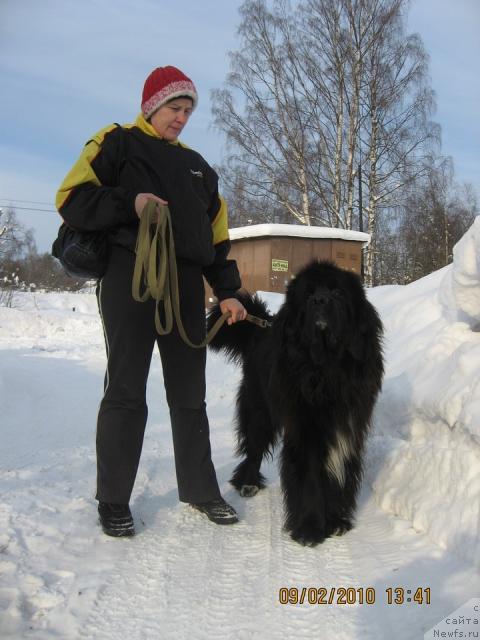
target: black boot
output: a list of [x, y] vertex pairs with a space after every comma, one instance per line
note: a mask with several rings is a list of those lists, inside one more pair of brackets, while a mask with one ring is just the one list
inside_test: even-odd
[[211, 521], [217, 524], [233, 524], [238, 522], [238, 517], [235, 511], [222, 497], [218, 499], [202, 503], [191, 504], [190, 506], [205, 514]]
[[98, 508], [99, 518], [103, 531], [107, 535], [115, 537], [132, 536], [135, 534], [133, 518], [130, 509], [128, 505], [99, 502]]

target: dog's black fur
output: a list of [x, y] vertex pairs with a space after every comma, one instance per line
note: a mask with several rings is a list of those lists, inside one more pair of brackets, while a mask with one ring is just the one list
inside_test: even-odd
[[[257, 296], [237, 295], [249, 313], [268, 320], [273, 325], [266, 330], [246, 321], [223, 326], [210, 345], [215, 352], [222, 350], [233, 360], [243, 364], [243, 376], [237, 396], [237, 418], [238, 454], [244, 457], [234, 472], [231, 482], [243, 496], [252, 496], [265, 486], [265, 479], [260, 472], [261, 459], [271, 452], [278, 437], [283, 435], [280, 472], [285, 508], [285, 527], [293, 539], [302, 544], [314, 546], [333, 534], [340, 535], [351, 529], [362, 470], [362, 454], [374, 404], [381, 387], [383, 368], [381, 344], [382, 324], [376, 311], [368, 301], [359, 277], [328, 262], [315, 261], [300, 271], [288, 286], [285, 302], [275, 316], [269, 314], [265, 305]], [[209, 314], [208, 323], [210, 328], [221, 313], [217, 305]]]

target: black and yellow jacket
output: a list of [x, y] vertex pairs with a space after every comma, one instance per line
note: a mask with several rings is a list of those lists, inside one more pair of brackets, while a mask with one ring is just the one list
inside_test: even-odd
[[121, 126], [114, 124], [103, 129], [87, 142], [79, 159], [65, 178], [57, 194], [56, 205], [61, 216], [69, 226], [81, 230], [108, 230], [109, 242], [134, 250], [139, 223], [134, 204], [137, 193], [152, 193], [167, 201], [171, 212], [177, 258], [190, 261], [199, 265], [217, 297], [221, 300], [231, 296], [240, 286], [240, 279], [235, 261], [226, 259], [230, 248], [227, 220], [227, 205], [218, 192], [218, 176], [201, 155], [179, 143], [171, 143], [159, 138], [155, 130], [140, 114], [134, 124]]

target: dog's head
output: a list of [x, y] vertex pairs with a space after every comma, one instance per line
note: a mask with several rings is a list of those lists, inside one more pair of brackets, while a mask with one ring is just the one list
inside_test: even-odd
[[312, 360], [317, 363], [323, 362], [326, 358], [341, 358], [347, 350], [355, 359], [362, 360], [365, 356], [365, 347], [371, 333], [378, 335], [381, 331], [380, 321], [371, 304], [367, 301], [361, 281], [357, 275], [339, 268], [331, 263], [314, 261], [299, 272], [289, 285], [287, 290], [285, 308], [287, 312], [285, 319], [285, 329], [290, 338], [295, 340], [309, 353]]

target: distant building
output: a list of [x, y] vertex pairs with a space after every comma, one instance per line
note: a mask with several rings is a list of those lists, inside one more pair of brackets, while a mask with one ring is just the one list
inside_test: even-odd
[[[370, 241], [369, 234], [335, 228], [300, 225], [280, 224], [260, 224], [230, 229], [231, 248], [230, 257], [236, 260], [241, 274], [243, 287], [250, 292], [261, 291], [284, 293], [287, 284], [302, 267], [315, 258], [331, 261], [340, 267], [361, 274], [362, 260], [362, 250]], [[212, 298], [212, 291], [208, 288], [206, 297], [209, 302]]]

